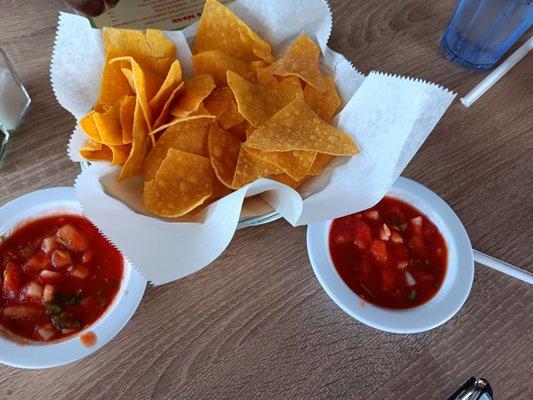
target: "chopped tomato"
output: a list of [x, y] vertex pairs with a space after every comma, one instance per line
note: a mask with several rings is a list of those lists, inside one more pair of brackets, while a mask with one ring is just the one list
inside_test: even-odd
[[21, 287], [21, 282], [20, 269], [16, 264], [12, 262], [8, 262], [4, 268], [3, 279], [3, 287], [2, 291], [4, 296], [8, 298], [13, 298], [17, 297]]
[[66, 245], [68, 249], [78, 252], [85, 252], [88, 248], [89, 243], [85, 236], [82, 235], [76, 228], [69, 224], [68, 224], [61, 227], [57, 232], [57, 236], [60, 242], [61, 243]]
[[382, 285], [383, 291], [388, 292], [392, 292], [395, 290], [396, 284], [396, 278], [395, 273], [388, 269], [383, 269], [382, 272]]
[[338, 244], [345, 244], [350, 242], [353, 240], [353, 236], [351, 232], [347, 230], [343, 230], [345, 231], [339, 233], [336, 237], [336, 239], [335, 239]]
[[82, 259], [82, 263], [87, 263], [91, 262], [94, 258], [95, 254], [94, 255], [94, 251], [90, 250], [83, 253]]
[[403, 261], [408, 260], [409, 256], [409, 252], [407, 247], [405, 245], [401, 244], [396, 244], [392, 247], [394, 254], [395, 258], [400, 261]]
[[10, 319], [29, 319], [34, 318], [41, 315], [41, 309], [37, 305], [31, 304], [20, 304], [16, 305], [13, 305], [5, 307], [2, 312], [3, 316]]
[[365, 221], [361, 219], [354, 220], [354, 242], [358, 248], [362, 249], [366, 249], [371, 245], [372, 241], [372, 233], [369, 226]]
[[413, 250], [415, 254], [419, 255], [424, 255], [426, 252], [426, 248], [423, 241], [420, 237], [412, 237], [408, 242], [408, 247]]
[[27, 260], [23, 267], [25, 273], [37, 273], [46, 268], [49, 264], [49, 258], [46, 254], [38, 253]]
[[387, 248], [386, 243], [382, 241], [377, 239], [374, 239], [372, 243], [370, 248], [370, 252], [374, 257], [376, 260], [383, 263], [387, 261]]

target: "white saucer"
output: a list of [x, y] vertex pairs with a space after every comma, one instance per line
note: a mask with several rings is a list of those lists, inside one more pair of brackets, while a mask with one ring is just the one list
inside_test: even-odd
[[471, 289], [474, 273], [473, 251], [466, 230], [453, 210], [437, 195], [423, 186], [411, 180], [400, 177], [393, 186], [388, 195], [405, 201], [417, 208], [430, 218], [444, 236], [448, 249], [448, 263], [446, 275], [442, 286], [437, 294], [428, 302], [412, 309], [402, 310], [386, 309], [367, 303], [362, 306], [363, 302], [340, 278], [331, 259], [328, 240], [331, 221], [323, 222], [309, 225], [307, 232], [307, 249], [314, 272], [323, 288], [336, 304], [355, 319], [379, 330], [396, 333], [413, 333], [425, 331], [437, 327], [455, 315], [466, 301]]
[[[89, 355], [99, 349], [116, 336], [129, 320], [139, 305], [145, 289], [147, 281], [136, 269], [126, 262], [125, 273], [116, 299], [103, 316], [90, 327], [69, 339], [48, 344], [27, 344], [21, 345], [0, 336], [0, 363], [22, 368], [47, 368], [66, 364], [80, 359]], [[8, 232], [21, 222], [27, 219], [57, 213], [82, 214], [74, 189], [65, 187], [40, 190], [20, 197], [0, 207], [0, 234]], [[79, 336], [89, 331], [93, 332], [96, 336], [96, 343], [90, 347], [84, 346], [81, 342]]]

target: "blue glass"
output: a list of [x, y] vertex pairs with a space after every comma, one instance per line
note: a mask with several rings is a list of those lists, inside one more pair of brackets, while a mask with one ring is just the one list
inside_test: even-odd
[[441, 45], [447, 57], [454, 62], [466, 67], [482, 70], [492, 67], [503, 54], [517, 41], [519, 37], [531, 27], [533, 20], [533, 0], [458, 0], [454, 14], [448, 27], [441, 41]]

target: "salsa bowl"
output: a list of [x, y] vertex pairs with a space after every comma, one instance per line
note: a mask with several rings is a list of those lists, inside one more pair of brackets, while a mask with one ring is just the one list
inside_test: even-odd
[[425, 331], [439, 326], [454, 316], [466, 301], [471, 289], [474, 273], [473, 251], [466, 230], [454, 211], [437, 195], [423, 186], [411, 180], [400, 177], [386, 196], [401, 200], [421, 211], [438, 229], [444, 238], [447, 249], [447, 267], [443, 282], [436, 294], [426, 302], [413, 308], [395, 309], [376, 306], [366, 301], [349, 288], [339, 275], [332, 259], [329, 244], [329, 237], [332, 221], [327, 221], [309, 225], [307, 232], [307, 245], [310, 261], [314, 272], [325, 291], [338, 306], [354, 318], [367, 325], [380, 330], [395, 333], [415, 333]]
[[[47, 368], [66, 364], [81, 359], [96, 351], [112, 339], [124, 327], [135, 311], [142, 297], [147, 283], [144, 277], [124, 258], [122, 278], [117, 292], [101, 316], [89, 326], [83, 328], [70, 336], [49, 341], [42, 341], [30, 340], [17, 335], [2, 327], [0, 338], [0, 362], [7, 365], [23, 368]], [[51, 188], [34, 192], [20, 197], [0, 207], [0, 234], [7, 235], [26, 222], [49, 216], [65, 215], [84, 216], [78, 202], [73, 188]]]

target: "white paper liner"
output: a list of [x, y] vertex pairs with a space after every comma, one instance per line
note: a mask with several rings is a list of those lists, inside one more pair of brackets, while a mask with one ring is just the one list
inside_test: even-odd
[[[178, 222], [158, 219], [144, 212], [140, 199], [142, 180], [136, 177], [119, 184], [115, 179], [120, 168], [96, 162], [77, 178], [75, 187], [85, 213], [111, 241], [115, 243], [153, 284], [161, 284], [183, 277], [204, 267], [218, 257], [228, 245], [236, 230], [244, 198], [258, 193], [288, 221], [295, 226], [337, 217], [371, 207], [383, 197], [419, 148], [454, 99], [455, 94], [434, 84], [414, 79], [373, 72], [366, 77], [357, 71], [346, 58], [327, 47], [332, 25], [332, 16], [328, 4], [322, 0], [301, 0], [289, 2], [285, 0], [237, 0], [230, 7], [256, 31], [271, 43], [275, 54], [280, 56], [298, 35], [306, 33], [318, 42], [323, 52], [325, 68], [332, 73], [345, 106], [333, 122], [355, 139], [361, 152], [353, 158], [338, 158], [322, 175], [307, 182], [298, 192], [271, 180], [261, 179], [207, 207], [198, 217], [199, 222]], [[98, 95], [103, 58], [103, 50], [99, 31], [92, 30], [84, 18], [61, 13], [54, 49], [51, 72], [52, 85], [58, 101], [78, 119], [92, 108]], [[193, 38], [196, 28], [194, 24], [183, 32], [164, 32], [175, 42], [186, 77], [193, 76], [189, 49], [185, 38]], [[69, 157], [77, 162], [83, 133], [75, 129], [69, 145]]]

